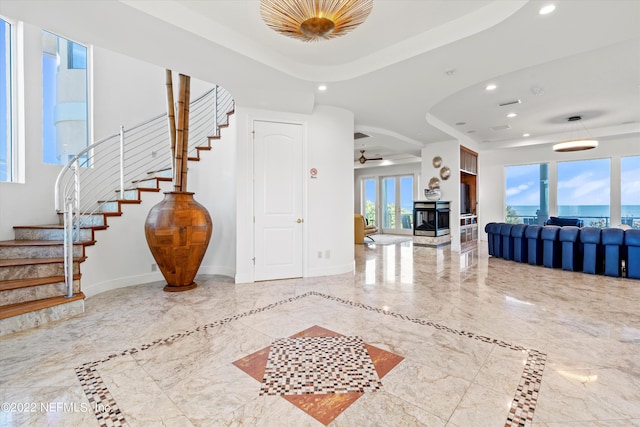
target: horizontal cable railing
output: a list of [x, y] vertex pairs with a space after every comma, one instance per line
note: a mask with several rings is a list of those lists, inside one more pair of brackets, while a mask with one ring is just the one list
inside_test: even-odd
[[[66, 297], [73, 297], [73, 242], [88, 240], [82, 234], [83, 228], [104, 225], [104, 212], [117, 212], [119, 200], [138, 199], [137, 188], [156, 187], [155, 176], [172, 177], [172, 162], [167, 114], [165, 113], [129, 128], [121, 127], [119, 132], [95, 142], [74, 156], [63, 168], [57, 178], [55, 186], [55, 210], [63, 214]], [[197, 157], [197, 147], [210, 146], [209, 137], [219, 135], [219, 127], [227, 124], [228, 116], [234, 110], [234, 102], [229, 92], [217, 86], [191, 102], [189, 107], [190, 113], [188, 141], [189, 157]]]

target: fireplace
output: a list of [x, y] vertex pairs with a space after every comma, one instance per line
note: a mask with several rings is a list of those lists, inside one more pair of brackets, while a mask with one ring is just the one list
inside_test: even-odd
[[413, 217], [414, 219], [414, 230], [413, 234], [416, 236], [426, 236], [435, 237], [449, 235], [450, 231], [449, 226], [450, 201], [414, 201]]

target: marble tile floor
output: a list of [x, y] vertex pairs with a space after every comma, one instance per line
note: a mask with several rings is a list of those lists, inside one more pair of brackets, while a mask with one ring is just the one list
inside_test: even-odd
[[[164, 293], [161, 281], [111, 291], [87, 299], [85, 314], [0, 338], [0, 426], [157, 426], [519, 426], [640, 426], [640, 281], [582, 274], [525, 265], [488, 257], [484, 248], [461, 254], [445, 249], [417, 247], [408, 242], [392, 245], [355, 245], [356, 274], [235, 285], [229, 277], [199, 276], [197, 289], [183, 293]], [[280, 383], [279, 373], [307, 374], [312, 380], [300, 380], [302, 395], [287, 395], [274, 392], [294, 389]], [[291, 337], [332, 337], [291, 343]], [[385, 356], [394, 361], [382, 367]]]

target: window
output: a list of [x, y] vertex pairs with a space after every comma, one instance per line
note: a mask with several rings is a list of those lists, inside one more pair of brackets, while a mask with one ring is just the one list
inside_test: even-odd
[[538, 224], [542, 225], [548, 217], [549, 206], [548, 191], [549, 180], [548, 173], [548, 163], [538, 164], [514, 166], [509, 166], [505, 168], [506, 181], [506, 222], [518, 224]]
[[0, 19], [0, 127], [0, 181], [4, 182], [13, 180], [14, 149], [13, 126], [12, 96], [13, 92], [12, 59], [12, 33], [11, 24], [4, 20]]
[[621, 159], [621, 222], [632, 227], [640, 229], [640, 155], [633, 157], [625, 157]]
[[558, 163], [558, 216], [579, 218], [583, 220], [585, 226], [607, 228], [610, 224], [610, 159], [597, 159], [592, 160], [565, 162]]
[[363, 189], [362, 194], [364, 195], [363, 200], [363, 208], [362, 212], [368, 224], [372, 225], [376, 225], [376, 179], [372, 178], [363, 179]]
[[413, 175], [386, 177], [381, 179], [382, 192], [381, 196], [382, 202], [381, 208], [382, 212], [382, 226], [383, 230], [390, 233], [407, 234], [413, 230], [413, 207], [414, 191], [413, 187], [414, 179]]
[[65, 164], [75, 155], [88, 146], [89, 135], [88, 118], [88, 98], [87, 47], [43, 30], [42, 35], [43, 54], [42, 59], [43, 85], [43, 159], [44, 163]]

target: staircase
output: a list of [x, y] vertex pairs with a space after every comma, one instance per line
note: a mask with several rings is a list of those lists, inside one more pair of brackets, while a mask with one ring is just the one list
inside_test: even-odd
[[[93, 173], [98, 181], [105, 182], [111, 187], [105, 194], [112, 196], [80, 206], [81, 210], [73, 216], [72, 224], [59, 209], [59, 223], [48, 225], [14, 226], [15, 240], [0, 241], [0, 336], [31, 328], [45, 323], [66, 318], [84, 312], [84, 295], [81, 290], [81, 264], [86, 260], [85, 247], [97, 244], [97, 231], [107, 230], [109, 218], [122, 216], [126, 205], [141, 204], [144, 192], [161, 192], [161, 182], [171, 182], [171, 165], [144, 160], [136, 173], [119, 169], [105, 173]], [[208, 119], [214, 123], [213, 128], [209, 125], [203, 127], [199, 136], [197, 130], [189, 140], [189, 161], [199, 161], [201, 152], [211, 150], [213, 141], [220, 139], [220, 129], [228, 127], [229, 118], [234, 112], [233, 100], [227, 92], [216, 86], [213, 104], [213, 116]], [[144, 141], [146, 151], [139, 154], [142, 159], [156, 158], [156, 153], [169, 147], [167, 140], [161, 139], [151, 143]], [[157, 127], [166, 126], [166, 114], [147, 121], [141, 129], [154, 134], [145, 128], [149, 123], [158, 122]], [[191, 103], [192, 116], [198, 120], [198, 102], [203, 102], [206, 94]], [[74, 248], [70, 253], [65, 254], [65, 234], [70, 235], [73, 226], [73, 241], [66, 246]], [[126, 187], [113, 184], [124, 176], [134, 177]], [[95, 145], [123, 134], [121, 133], [98, 142], [87, 149], [87, 153], [97, 151]], [[89, 187], [93, 184], [83, 178], [83, 187]], [[69, 163], [61, 174], [73, 168]], [[117, 180], [104, 179], [115, 174]], [[96, 189], [92, 189], [90, 194], [101, 194]], [[98, 159], [91, 169], [98, 169]], [[68, 263], [72, 258], [72, 268]], [[65, 255], [68, 260], [65, 267]], [[202, 115], [208, 114], [204, 109]], [[152, 170], [146, 169], [147, 164]]]

